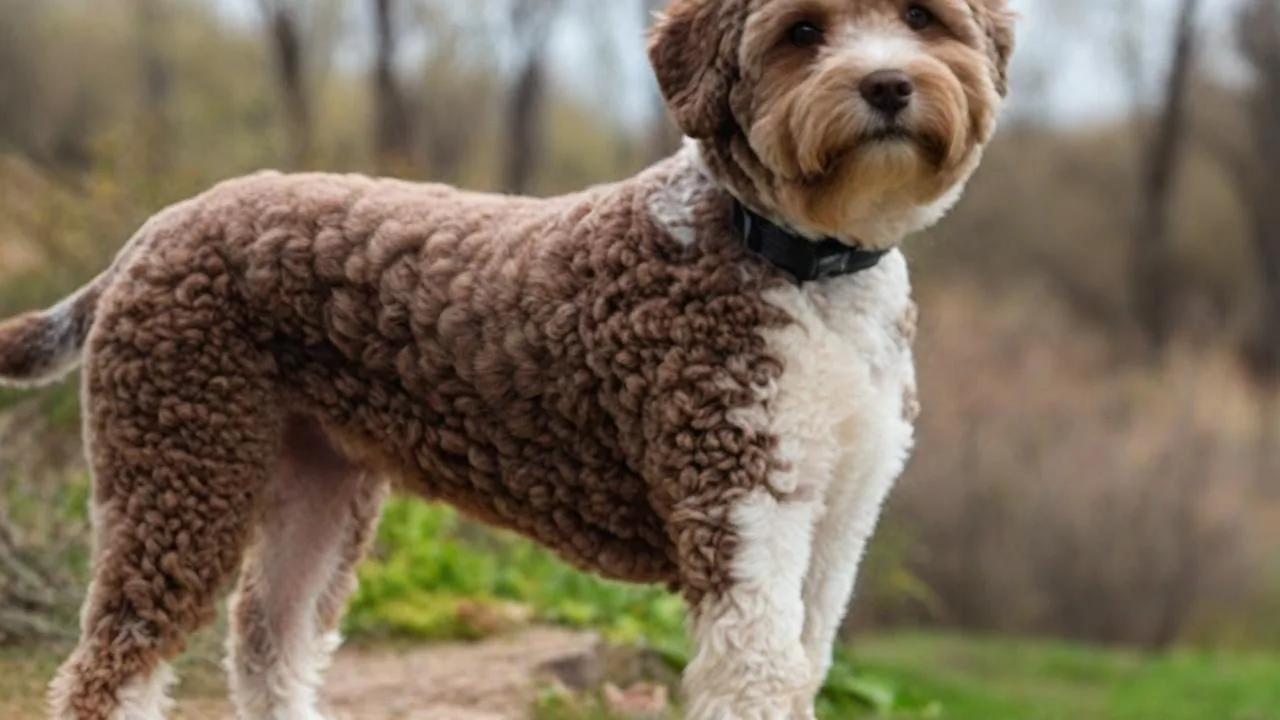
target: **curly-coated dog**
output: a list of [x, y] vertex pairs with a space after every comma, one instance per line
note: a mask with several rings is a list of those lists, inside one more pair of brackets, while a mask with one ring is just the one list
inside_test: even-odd
[[318, 681], [387, 487], [450, 503], [474, 518], [530, 536], [578, 566], [612, 578], [668, 584], [686, 597], [697, 651], [685, 674], [687, 715], [696, 719], [810, 718], [867, 539], [912, 443], [916, 401], [911, 349], [915, 312], [899, 241], [936, 221], [956, 201], [994, 130], [1013, 42], [1012, 15], [1001, 0], [675, 0], [656, 24], [648, 50], [663, 94], [687, 141], [681, 151], [628, 180], [553, 199], [510, 197], [358, 176], [261, 173], [222, 184], [151, 218], [100, 277], [57, 306], [0, 324], [0, 375], [12, 383], [52, 382], [83, 360], [86, 431], [93, 472], [94, 563], [79, 645], [51, 683], [55, 718], [152, 720], [165, 713], [168, 665], [237, 574], [228, 664], [233, 699], [243, 719], [314, 718]]

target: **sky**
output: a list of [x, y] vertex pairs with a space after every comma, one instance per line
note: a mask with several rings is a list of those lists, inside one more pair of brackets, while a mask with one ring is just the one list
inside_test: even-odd
[[[1154, 101], [1167, 72], [1179, 0], [1012, 0], [1011, 4], [1024, 16], [1019, 26], [1019, 48], [1013, 60], [1013, 79], [1015, 90], [1042, 80], [1044, 89], [1027, 93], [1023, 99], [1049, 120], [1068, 123], [1106, 121], [1133, 109], [1135, 81], [1129, 77], [1121, 51], [1127, 35], [1136, 38], [1142, 74], [1138, 81], [1144, 102]], [[1247, 74], [1231, 47], [1231, 25], [1240, 0], [1201, 0], [1197, 21], [1202, 33], [1199, 60], [1202, 68], [1228, 83], [1246, 82]], [[1010, 101], [1017, 103], [1019, 98], [1015, 92]]]
[[[1023, 16], [1018, 27], [1019, 48], [1013, 59], [1010, 111], [1026, 113], [1059, 125], [1102, 122], [1124, 115], [1132, 108], [1135, 87], [1142, 89], [1145, 100], [1151, 101], [1166, 70], [1177, 0], [1009, 0], [1012, 7]], [[629, 2], [594, 6], [593, 12], [567, 13], [568, 18], [557, 25], [549, 45], [555, 77], [565, 87], [625, 119], [642, 120], [652, 108], [653, 81], [644, 59], [641, 16]], [[1202, 58], [1205, 68], [1229, 82], [1244, 82], [1245, 74], [1230, 49], [1229, 21], [1240, 0], [1203, 0], [1198, 22], [1205, 31]], [[227, 17], [239, 22], [256, 22], [257, 0], [212, 0]], [[1137, 40], [1142, 75], [1137, 84], [1124, 71], [1120, 49], [1126, 33]], [[474, 0], [452, 0], [461, 15], [476, 7]], [[349, 62], [361, 63], [359, 50], [351, 50]], [[583, 3], [607, 3], [611, 0], [576, 0], [581, 8]], [[477, 42], [492, 43], [491, 37], [477, 33]]]

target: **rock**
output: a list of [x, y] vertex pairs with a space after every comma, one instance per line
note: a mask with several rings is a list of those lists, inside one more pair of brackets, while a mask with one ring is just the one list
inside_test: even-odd
[[596, 649], [579, 649], [573, 652], [554, 658], [543, 663], [537, 669], [537, 675], [550, 677], [558, 684], [571, 692], [578, 693], [597, 687], [603, 679], [603, 674], [599, 654]]
[[665, 717], [669, 706], [669, 692], [666, 686], [649, 683], [638, 683], [624, 690], [611, 683], [604, 684], [602, 693], [606, 708], [610, 712], [623, 717], [636, 720], [660, 720]]

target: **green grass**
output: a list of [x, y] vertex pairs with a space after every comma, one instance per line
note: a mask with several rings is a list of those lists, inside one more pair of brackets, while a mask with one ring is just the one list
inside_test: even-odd
[[411, 500], [391, 501], [380, 526], [377, 550], [360, 569], [360, 587], [347, 615], [347, 631], [355, 636], [369, 638], [464, 639], [483, 634], [484, 629], [470, 625], [458, 612], [460, 605], [492, 604], [495, 610], [512, 603], [529, 608], [539, 621], [601, 631], [611, 640], [623, 643], [645, 643], [662, 649], [683, 642], [683, 608], [680, 600], [659, 588], [634, 586], [611, 582], [573, 570], [545, 550], [510, 535], [490, 532], [462, 520], [452, 510]]
[[1280, 657], [1199, 653], [1177, 653], [1149, 658], [1132, 652], [1095, 649], [1062, 643], [951, 636], [900, 634], [866, 639], [857, 643], [852, 663], [863, 675], [885, 685], [918, 709], [884, 716], [894, 718], [932, 717], [950, 720], [1280, 720]]
[[[837, 685], [856, 667], [853, 677], [884, 694], [882, 710], [852, 704], [832, 705], [829, 694], [819, 716], [833, 720], [1274, 720], [1280, 718], [1280, 657], [1183, 653], [1148, 658], [1132, 652], [1088, 648], [1055, 642], [907, 633], [863, 638], [832, 674]], [[592, 697], [576, 704], [562, 698], [547, 698], [539, 709], [538, 720], [612, 720]]]

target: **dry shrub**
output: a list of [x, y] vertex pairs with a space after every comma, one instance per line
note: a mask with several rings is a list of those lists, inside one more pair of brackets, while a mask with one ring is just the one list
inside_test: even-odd
[[1175, 352], [1162, 369], [1123, 365], [1105, 336], [1076, 321], [1045, 293], [997, 298], [976, 289], [953, 286], [926, 292], [918, 357], [923, 402], [918, 451], [891, 503], [885, 536], [912, 539], [905, 560], [912, 574], [931, 590], [931, 603], [895, 603], [867, 609], [881, 620], [923, 620], [972, 629], [1045, 634], [1164, 647], [1203, 627], [1206, 613], [1227, 614], [1255, 603], [1266, 569], [1263, 549], [1274, 539], [1275, 504], [1258, 469], [1260, 402], [1233, 364], [1204, 350]]
[[[1109, 335], [1111, 345], [1132, 345], [1138, 321], [1133, 317], [1131, 275], [1126, 259], [1132, 254], [1132, 224], [1138, 199], [1140, 140], [1150, 135], [1150, 121], [1141, 117], [1133, 122], [1065, 129], [1025, 125], [1005, 127], [993, 143], [955, 212], [924, 237], [911, 240], [917, 280], [922, 286], [977, 279], [986, 286], [1026, 291], [1029, 279], [1067, 305], [1072, 312]], [[1166, 260], [1169, 313], [1178, 320], [1197, 317], [1195, 325], [1177, 321], [1177, 331], [1204, 344], [1237, 344], [1256, 311], [1261, 280], [1249, 238], [1247, 213], [1222, 165], [1201, 145], [1188, 148], [1172, 197], [1169, 255]], [[1232, 134], [1228, 118], [1205, 120], [1205, 133]], [[1232, 107], [1232, 101], [1219, 95], [1214, 107]], [[1199, 322], [1206, 315], [1213, 323]]]

